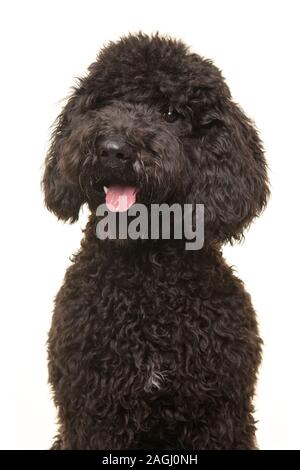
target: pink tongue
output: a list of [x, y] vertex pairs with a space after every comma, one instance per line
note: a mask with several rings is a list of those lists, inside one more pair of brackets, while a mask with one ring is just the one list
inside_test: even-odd
[[126, 211], [135, 203], [136, 199], [136, 188], [132, 187], [120, 186], [111, 186], [107, 188], [106, 199], [106, 205], [109, 210], [113, 212], [122, 212]]

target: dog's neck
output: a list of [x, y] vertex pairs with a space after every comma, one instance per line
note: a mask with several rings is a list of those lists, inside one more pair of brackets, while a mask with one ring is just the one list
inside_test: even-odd
[[97, 218], [92, 214], [84, 231], [85, 236], [81, 242], [83, 252], [89, 252], [91, 257], [95, 258], [105, 258], [109, 257], [112, 259], [127, 257], [125, 258], [147, 258], [155, 262], [155, 259], [160, 259], [160, 262], [168, 263], [168, 259], [175, 257], [182, 260], [186, 260], [198, 258], [201, 263], [201, 259], [218, 258], [221, 256], [221, 244], [213, 241], [205, 241], [203, 247], [199, 250], [186, 250], [185, 244], [184, 240], [117, 240], [100, 240], [97, 236], [96, 232]]

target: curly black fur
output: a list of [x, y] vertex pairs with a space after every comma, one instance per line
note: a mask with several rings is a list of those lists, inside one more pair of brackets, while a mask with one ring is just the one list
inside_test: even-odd
[[[261, 345], [254, 310], [242, 283], [225, 263], [220, 250], [222, 243], [242, 238], [244, 231], [265, 206], [268, 196], [267, 169], [261, 143], [253, 124], [233, 101], [220, 72], [210, 61], [190, 52], [182, 42], [162, 37], [139, 34], [129, 36], [105, 47], [74, 90], [57, 122], [46, 162], [43, 185], [47, 207], [63, 220], [76, 221], [82, 204], [88, 203], [91, 213], [80, 251], [75, 256], [56, 299], [53, 320], [49, 336], [49, 374], [59, 415], [59, 434], [52, 448], [71, 449], [251, 449], [256, 448], [252, 401], [261, 353]], [[205, 244], [201, 251], [186, 251], [182, 243], [176, 240], [136, 241], [121, 244], [118, 240], [101, 241], [95, 236], [96, 208], [104, 199], [103, 184], [135, 185], [138, 189], [138, 201], [146, 204], [168, 202], [205, 204]], [[114, 135], [122, 136], [135, 158], [117, 161], [104, 158], [101, 152], [103, 140]]]

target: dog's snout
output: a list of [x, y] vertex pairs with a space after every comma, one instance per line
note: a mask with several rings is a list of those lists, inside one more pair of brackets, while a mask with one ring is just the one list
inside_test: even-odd
[[133, 155], [133, 150], [126, 142], [123, 138], [119, 137], [113, 137], [105, 139], [101, 144], [100, 149], [100, 156], [105, 158], [105, 157], [117, 159], [124, 161], [131, 159]]

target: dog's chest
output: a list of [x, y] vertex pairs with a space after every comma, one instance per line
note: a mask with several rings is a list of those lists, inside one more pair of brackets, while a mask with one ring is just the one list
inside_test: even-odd
[[102, 365], [107, 374], [119, 374], [127, 371], [133, 381], [147, 392], [166, 391], [177, 381], [182, 381], [187, 374], [195, 357], [205, 353], [206, 343], [203, 345], [201, 330], [201, 317], [203, 309], [202, 301], [190, 279], [183, 283], [181, 278], [177, 284], [172, 276], [165, 276], [161, 278], [150, 277], [141, 274], [137, 277], [135, 273], [132, 277], [119, 279], [103, 289], [101, 294], [97, 312], [100, 325], [99, 330], [98, 345], [100, 350], [97, 354]]

